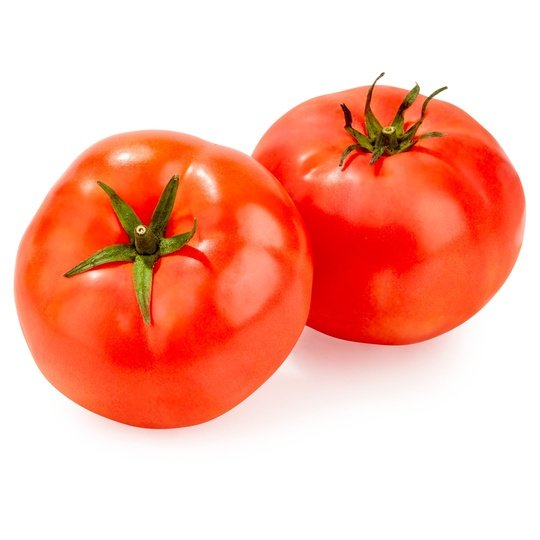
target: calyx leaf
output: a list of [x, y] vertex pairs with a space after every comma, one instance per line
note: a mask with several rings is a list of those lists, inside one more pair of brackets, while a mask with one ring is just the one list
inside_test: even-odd
[[173, 209], [179, 184], [179, 177], [175, 174], [170, 180], [162, 193], [154, 211], [149, 225], [145, 226], [131, 207], [109, 186], [100, 181], [98, 184], [108, 196], [114, 211], [122, 227], [128, 236], [131, 243], [111, 245], [101, 249], [65, 273], [64, 277], [71, 277], [103, 265], [116, 262], [133, 262], [133, 281], [136, 298], [145, 324], [151, 324], [151, 296], [154, 268], [156, 262], [160, 257], [176, 252], [192, 239], [196, 231], [197, 223], [195, 219], [191, 230], [168, 238], [163, 236]]
[[371, 153], [370, 164], [374, 164], [382, 155], [392, 155], [406, 151], [413, 147], [420, 139], [445, 136], [443, 132], [435, 131], [416, 136], [418, 130], [424, 119], [429, 102], [438, 94], [447, 88], [446, 86], [439, 88], [424, 100], [420, 118], [405, 131], [404, 112], [415, 103], [421, 89], [417, 83], [407, 94], [400, 105], [392, 122], [389, 126], [382, 126], [373, 113], [371, 107], [372, 96], [376, 83], [384, 75], [384, 71], [375, 80], [368, 91], [364, 110], [365, 128], [365, 134], [356, 129], [352, 125], [352, 114], [349, 108], [344, 104], [340, 105], [344, 114], [345, 122], [344, 128], [356, 142], [345, 148], [340, 157], [339, 167], [342, 167], [348, 156], [355, 151], [361, 151]]

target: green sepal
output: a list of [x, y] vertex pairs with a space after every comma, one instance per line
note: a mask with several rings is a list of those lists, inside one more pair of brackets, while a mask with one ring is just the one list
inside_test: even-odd
[[133, 278], [135, 291], [137, 300], [144, 321], [148, 326], [151, 322], [151, 299], [153, 276], [153, 267], [158, 257], [151, 255], [137, 255], [134, 260], [133, 271]]
[[179, 179], [178, 175], [174, 175], [169, 181], [163, 192], [153, 213], [149, 226], [157, 237], [162, 235], [166, 227], [171, 215], [175, 200], [179, 184]]
[[109, 197], [114, 210], [123, 228], [128, 235], [129, 238], [132, 243], [134, 242], [134, 232], [136, 227], [142, 224], [141, 220], [139, 218], [128, 204], [109, 186], [98, 180], [98, 185], [102, 188]]
[[352, 127], [352, 115], [349, 109], [345, 104], [340, 104], [341, 107], [344, 114], [345, 120], [345, 124], [344, 128], [357, 142], [360, 147], [365, 149], [369, 151], [373, 151], [373, 147], [368, 137], [359, 131]]
[[165, 239], [163, 235], [172, 212], [179, 184], [179, 177], [175, 174], [169, 181], [160, 198], [153, 213], [150, 225], [145, 227], [132, 208], [109, 186], [101, 182], [97, 182], [108, 196], [112, 206], [123, 228], [131, 240], [131, 244], [118, 244], [105, 247], [86, 259], [64, 274], [67, 278], [108, 263], [117, 262], [133, 261], [133, 281], [136, 298], [145, 324], [151, 324], [151, 300], [154, 265], [161, 256], [170, 254], [182, 248], [194, 236], [197, 226], [197, 220], [195, 219], [191, 230]]
[[[422, 106], [420, 119], [416, 122], [409, 128], [405, 134], [405, 139], [408, 141], [412, 141], [415, 136], [425, 117], [425, 116], [429, 102], [438, 94], [443, 91], [447, 89], [446, 85], [445, 87], [440, 88], [435, 91], [426, 98]], [[440, 131], [436, 133], [441, 133]]]
[[119, 244], [117, 245], [110, 245], [98, 251], [80, 263], [64, 274], [65, 277], [70, 277], [87, 271], [99, 266], [110, 263], [132, 261], [136, 258], [137, 253], [134, 247], [129, 244]]
[[398, 136], [403, 134], [404, 124], [404, 112], [414, 103], [417, 98], [419, 94], [420, 90], [418, 83], [416, 83], [412, 90], [407, 94], [400, 106], [393, 120], [391, 125], [396, 128], [396, 132]]
[[372, 154], [370, 161], [369, 160], [370, 165], [373, 165], [383, 154], [385, 149], [382, 146], [378, 146], [374, 151]]
[[344, 162], [351, 153], [356, 150], [361, 150], [363, 149], [360, 144], [352, 144], [345, 149], [341, 155], [339, 165], [340, 169], [341, 168]]
[[441, 137], [445, 135], [443, 132], [439, 132], [435, 131], [434, 132], [430, 132], [423, 134], [418, 137], [418, 140], [423, 139], [438, 137]]
[[172, 237], [166, 238], [162, 238], [160, 242], [160, 246], [159, 251], [162, 256], [170, 254], [180, 249], [188, 242], [189, 242], [194, 235], [196, 231], [197, 225], [197, 220], [195, 219], [191, 230], [185, 233], [179, 234]]
[[373, 113], [371, 109], [371, 103], [373, 91], [376, 84], [380, 78], [384, 76], [384, 71], [375, 79], [368, 92], [364, 112], [366, 129], [367, 135], [370, 140], [376, 137], [381, 130], [382, 126], [377, 119]]
[[406, 95], [399, 107], [390, 126], [383, 127], [374, 115], [371, 109], [371, 102], [374, 89], [377, 82], [384, 74], [384, 72], [378, 76], [370, 87], [367, 94], [364, 113], [366, 134], [360, 132], [352, 126], [352, 115], [346, 104], [340, 104], [345, 120], [345, 130], [356, 141], [344, 150], [340, 156], [339, 167], [342, 167], [347, 157], [355, 150], [371, 153], [370, 164], [375, 164], [382, 155], [392, 155], [406, 151], [415, 145], [421, 139], [444, 136], [443, 132], [435, 131], [416, 136], [417, 132], [424, 120], [429, 102], [438, 94], [447, 88], [446, 86], [438, 89], [426, 98], [422, 106], [420, 118], [405, 131], [405, 123], [404, 114], [407, 109], [411, 107], [419, 96], [420, 88], [417, 83]]

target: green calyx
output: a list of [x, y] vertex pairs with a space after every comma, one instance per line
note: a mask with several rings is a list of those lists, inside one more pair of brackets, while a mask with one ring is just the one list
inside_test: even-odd
[[440, 137], [444, 135], [442, 132], [434, 131], [417, 136], [417, 132], [424, 119], [429, 102], [438, 94], [448, 88], [446, 86], [438, 89], [425, 99], [422, 108], [420, 118], [405, 130], [404, 112], [415, 102], [419, 94], [420, 88], [418, 84], [406, 95], [397, 112], [390, 126], [382, 126], [371, 110], [371, 101], [374, 88], [377, 82], [385, 73], [381, 73], [375, 80], [368, 91], [364, 112], [365, 122], [365, 134], [352, 127], [352, 114], [345, 104], [340, 105], [344, 114], [345, 122], [345, 129], [353, 138], [356, 142], [348, 146], [343, 152], [338, 166], [342, 167], [347, 157], [354, 151], [368, 152], [372, 154], [369, 164], [374, 164], [382, 155], [394, 155], [408, 150], [414, 146], [419, 140], [434, 137]]
[[110, 245], [98, 251], [64, 274], [65, 277], [71, 277], [105, 264], [120, 262], [133, 262], [133, 279], [136, 297], [145, 324], [151, 324], [151, 296], [154, 267], [157, 260], [161, 257], [175, 252], [182, 248], [195, 234], [197, 223], [195, 218], [191, 231], [165, 238], [163, 235], [171, 214], [175, 201], [179, 183], [179, 179], [176, 174], [170, 180], [161, 195], [148, 226], [144, 225], [131, 207], [109, 186], [101, 182], [97, 183], [108, 196], [119, 221], [129, 238], [130, 242], [125, 244]]

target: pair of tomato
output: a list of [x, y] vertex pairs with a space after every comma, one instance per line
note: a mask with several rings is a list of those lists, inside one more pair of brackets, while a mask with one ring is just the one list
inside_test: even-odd
[[48, 380], [71, 399], [97, 413], [130, 424], [149, 427], [172, 427], [201, 423], [225, 412], [247, 397], [275, 371], [291, 351], [305, 324], [334, 336], [364, 342], [402, 344], [427, 339], [455, 327], [478, 311], [503, 284], [520, 250], [524, 224], [524, 197], [519, 178], [501, 148], [487, 131], [457, 107], [431, 98], [419, 99], [419, 87], [409, 91], [373, 85], [312, 99], [291, 110], [272, 126], [257, 145], [253, 157], [176, 132], [144, 131], [118, 135], [101, 141], [82, 154], [53, 187], [22, 239], [16, 263], [15, 290], [20, 323], [34, 358]]

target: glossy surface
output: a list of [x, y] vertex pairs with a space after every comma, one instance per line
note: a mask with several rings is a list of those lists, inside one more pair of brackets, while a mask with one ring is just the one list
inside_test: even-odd
[[[302, 220], [282, 186], [255, 160], [236, 151], [174, 132], [136, 132], [118, 135], [99, 142], [80, 156], [53, 187], [22, 239], [17, 260], [15, 290], [18, 311], [24, 334], [37, 364], [49, 381], [67, 396], [92, 411], [129, 424], [148, 427], [174, 427], [204, 422], [232, 408], [262, 384], [286, 358], [304, 327], [309, 307], [312, 273], [311, 255]], [[190, 229], [196, 216], [198, 224], [196, 235], [182, 250], [158, 260], [154, 274], [151, 327], [144, 324], [134, 295], [131, 263], [110, 264], [67, 279], [62, 273], [104, 246], [128, 241], [98, 180], [112, 186], [146, 224], [164, 187], [173, 174], [180, 175], [180, 187], [166, 232], [167, 237]]]
[[[338, 166], [342, 151], [354, 141], [343, 128], [344, 121], [340, 103], [344, 103], [352, 110], [354, 127], [364, 132], [363, 108], [368, 88], [362, 87], [319, 97], [303, 103], [286, 114], [269, 129], [252, 154], [281, 181], [295, 202], [306, 223], [312, 241], [314, 261], [314, 286], [308, 325], [331, 335], [355, 341], [394, 344], [417, 342], [438, 335], [460, 324], [479, 310], [501, 286], [511, 271], [522, 243], [525, 215], [524, 194], [518, 177], [507, 157], [492, 136], [465, 112], [450, 104], [434, 99], [418, 134], [442, 130], [444, 137], [423, 140], [406, 153], [383, 157], [374, 165], [369, 164], [371, 154], [355, 152], [349, 156], [342, 170]], [[378, 85], [373, 92], [372, 110], [384, 126], [390, 124], [407, 91]], [[404, 116], [407, 122], [417, 121], [424, 97], [420, 97]]]

